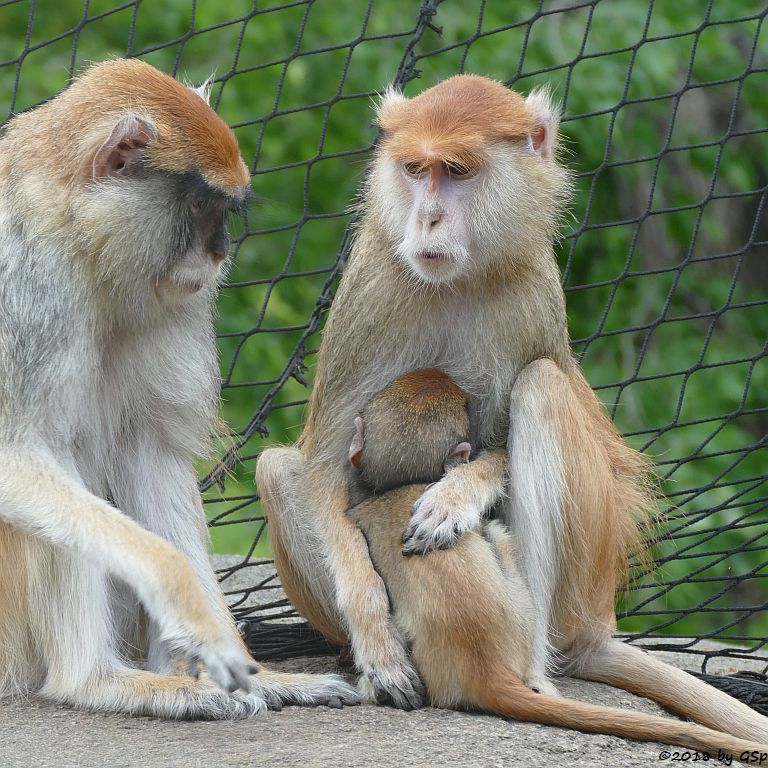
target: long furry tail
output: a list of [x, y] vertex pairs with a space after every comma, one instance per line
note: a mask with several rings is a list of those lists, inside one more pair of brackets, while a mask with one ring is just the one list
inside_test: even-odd
[[716, 730], [726, 730], [735, 736], [768, 744], [768, 719], [741, 702], [687, 673], [663, 662], [649, 653], [612, 638], [593, 650], [583, 653], [570, 673], [581, 678], [605, 683], [652, 699], [671, 711]]
[[513, 678], [503, 679], [498, 678], [494, 681], [484, 680], [484, 686], [478, 686], [475, 698], [477, 705], [484, 709], [512, 719], [569, 728], [585, 732], [620, 736], [629, 739], [657, 742], [684, 747], [713, 755], [724, 753], [738, 760], [747, 753], [744, 759], [753, 765], [768, 765], [768, 741], [757, 742], [743, 739], [693, 723], [683, 722], [668, 718], [614, 708], [598, 706], [578, 701], [535, 693]]

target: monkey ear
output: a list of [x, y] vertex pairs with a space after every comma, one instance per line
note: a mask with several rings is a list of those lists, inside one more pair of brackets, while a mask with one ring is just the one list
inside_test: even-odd
[[533, 90], [526, 99], [526, 105], [534, 120], [534, 128], [529, 137], [529, 144], [532, 150], [544, 160], [550, 160], [554, 155], [557, 144], [557, 140], [559, 121], [559, 108], [553, 101], [549, 91], [545, 86]]
[[383, 127], [382, 122], [386, 117], [386, 115], [408, 100], [401, 91], [397, 90], [394, 86], [389, 85], [379, 97], [376, 107], [376, 123]]
[[351, 442], [349, 452], [349, 461], [355, 468], [359, 467], [362, 456], [363, 446], [364, 424], [362, 418], [359, 416], [355, 418], [355, 428], [356, 430]]
[[193, 85], [193, 84], [186, 82], [185, 83], [189, 89], [201, 98], [204, 102], [210, 106], [210, 100], [213, 84], [214, 74], [211, 74], [205, 81], [198, 86]]
[[455, 446], [445, 463], [445, 472], [463, 463], [469, 462], [471, 452], [472, 448], [469, 442], [461, 442]]
[[93, 160], [92, 171], [92, 176], [94, 180], [115, 176], [125, 175], [130, 170], [130, 166], [144, 154], [148, 145], [155, 137], [155, 131], [152, 125], [144, 119], [135, 115], [128, 115], [121, 118], [114, 127], [109, 136], [96, 153]]

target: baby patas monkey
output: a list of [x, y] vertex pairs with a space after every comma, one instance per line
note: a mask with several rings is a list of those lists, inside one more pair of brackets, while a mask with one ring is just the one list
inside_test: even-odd
[[516, 719], [641, 740], [660, 741], [709, 752], [723, 750], [735, 754], [751, 751], [766, 752], [766, 748], [699, 725], [540, 694], [525, 686], [532, 664], [533, 605], [528, 587], [520, 572], [514, 539], [500, 523], [487, 520], [478, 531], [466, 532], [452, 547], [419, 556], [403, 555], [403, 536], [416, 501], [429, 483], [438, 481], [448, 469], [470, 459], [470, 423], [465, 394], [448, 375], [435, 368], [404, 374], [372, 397], [356, 421], [349, 457], [354, 468], [350, 498], [357, 504], [348, 511], [366, 537], [373, 563], [387, 587], [395, 625], [411, 647], [412, 658], [426, 688], [428, 700], [437, 707], [483, 709]]

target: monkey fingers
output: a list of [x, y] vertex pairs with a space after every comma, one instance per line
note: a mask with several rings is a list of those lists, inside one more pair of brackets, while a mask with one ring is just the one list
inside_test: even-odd
[[232, 693], [239, 690], [246, 692], [251, 691], [251, 676], [258, 672], [258, 666], [247, 659], [237, 646], [233, 644], [230, 648], [215, 649], [209, 646], [199, 646], [191, 650], [180, 649], [187, 658], [190, 670], [196, 678], [200, 663], [205, 668], [212, 680], [224, 689]]
[[358, 686], [364, 699], [382, 705], [390, 705], [406, 711], [421, 708], [425, 701], [426, 695], [424, 687], [416, 671], [410, 664], [395, 671], [381, 667], [364, 667]]
[[484, 510], [473, 498], [463, 498], [457, 493], [456, 484], [449, 474], [444, 479], [429, 487], [415, 503], [412, 515], [404, 533], [402, 551], [403, 555], [424, 554], [432, 550], [450, 548], [465, 532], [476, 529], [479, 524]]

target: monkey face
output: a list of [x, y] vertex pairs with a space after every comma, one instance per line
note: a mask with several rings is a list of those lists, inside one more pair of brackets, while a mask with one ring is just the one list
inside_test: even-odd
[[371, 185], [388, 192], [380, 196], [380, 211], [396, 245], [396, 254], [408, 271], [421, 281], [433, 284], [447, 283], [468, 270], [471, 254], [471, 228], [468, 221], [470, 202], [482, 180], [482, 170], [434, 158], [417, 158], [403, 163], [386, 157], [377, 166], [374, 172], [380, 179]]
[[377, 122], [384, 132], [367, 185], [366, 201], [374, 219], [390, 241], [394, 254], [418, 282], [438, 285], [491, 271], [498, 273], [537, 250], [549, 248], [568, 189], [568, 174], [553, 160], [557, 129], [556, 113], [545, 91], [534, 91], [526, 99], [494, 81], [473, 75], [460, 75], [448, 79], [409, 100], [391, 89], [384, 94], [377, 109]]
[[384, 156], [378, 158], [369, 183], [369, 201], [393, 242], [396, 256], [418, 281], [435, 285], [445, 284], [494, 268], [500, 259], [522, 258], [535, 244], [530, 241], [546, 231], [546, 242], [551, 241], [559, 200], [548, 170], [526, 140], [497, 142], [482, 148], [486, 159], [481, 164], [472, 166], [439, 159], [422, 158], [404, 163]]
[[92, 239], [91, 248], [98, 254], [95, 265], [99, 281], [109, 285], [111, 295], [128, 299], [133, 303], [144, 302], [152, 297], [161, 303], [182, 301], [201, 292], [211, 293], [226, 273], [229, 246], [228, 217], [244, 208], [246, 189], [237, 194], [228, 194], [209, 185], [195, 172], [176, 174], [158, 170], [140, 162], [125, 175], [110, 177], [92, 185], [78, 214], [83, 228]]
[[227, 195], [210, 187], [200, 177], [190, 173], [167, 179], [166, 183], [173, 187], [173, 197], [176, 202], [176, 214], [173, 231], [168, 241], [169, 248], [157, 281], [157, 293], [161, 298], [180, 297], [198, 292], [207, 285], [216, 284], [223, 276], [228, 265], [229, 236], [228, 227], [229, 216], [240, 211], [244, 204], [244, 197]]

